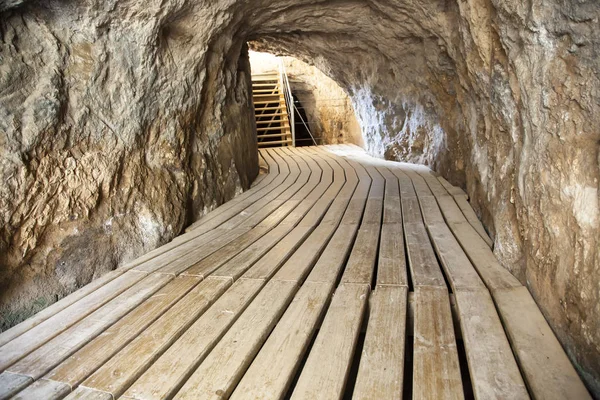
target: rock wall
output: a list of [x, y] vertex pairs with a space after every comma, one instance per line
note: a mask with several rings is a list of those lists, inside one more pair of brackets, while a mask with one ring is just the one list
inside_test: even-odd
[[[467, 191], [495, 242], [495, 252], [505, 267], [527, 284], [588, 386], [600, 396], [600, 219], [598, 186], [600, 178], [600, 3], [595, 0], [565, 1], [469, 0], [393, 1], [309, 0], [221, 0], [210, 3], [184, 0], [37, 2], [11, 1], [2, 15], [1, 109], [2, 139], [2, 200], [4, 269], [3, 303], [17, 299], [19, 283], [58, 273], [64, 251], [55, 238], [70, 237], [76, 250], [92, 239], [116, 244], [93, 259], [105, 269], [120, 262], [132, 246], [141, 251], [157, 243], [143, 237], [167, 237], [204, 208], [232, 194], [237, 186], [245, 186], [255, 170], [254, 161], [235, 158], [251, 145], [244, 117], [247, 88], [236, 69], [243, 43], [249, 39], [256, 49], [297, 57], [316, 66], [350, 94], [368, 151], [380, 156], [428, 164]], [[132, 245], [123, 246], [112, 238], [118, 228], [123, 234]], [[65, 258], [64, 271], [83, 267], [71, 258]], [[113, 235], [104, 233], [111, 217]], [[60, 203], [61, 193], [71, 193]]]
[[182, 6], [140, 3], [47, 1], [27, 4], [0, 14], [0, 256], [0, 326], [5, 329], [113, 268], [170, 240], [194, 219], [248, 187], [258, 171], [249, 81], [249, 64], [244, 39], [232, 43], [233, 32], [224, 25], [218, 33], [211, 26], [200, 32], [173, 19]]

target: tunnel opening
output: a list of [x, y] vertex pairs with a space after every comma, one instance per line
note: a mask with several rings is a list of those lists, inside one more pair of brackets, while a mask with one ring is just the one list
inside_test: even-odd
[[339, 85], [314, 66], [291, 56], [279, 56], [271, 53], [261, 52], [251, 50], [249, 54], [252, 77], [252, 90], [258, 142], [259, 147], [292, 145], [301, 146], [324, 144], [347, 143], [363, 145], [361, 132], [350, 97]]

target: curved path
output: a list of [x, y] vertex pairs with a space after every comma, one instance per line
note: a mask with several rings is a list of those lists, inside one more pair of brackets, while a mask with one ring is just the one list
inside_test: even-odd
[[282, 399], [386, 399], [390, 398], [446, 399], [474, 398], [481, 399], [584, 399], [591, 398], [526, 288], [495, 260], [491, 242], [462, 191], [424, 167], [373, 159], [353, 145], [264, 149], [259, 152], [269, 172], [261, 175], [250, 189], [202, 218], [171, 242], [106, 275], [0, 335], [0, 398], [37, 399]]

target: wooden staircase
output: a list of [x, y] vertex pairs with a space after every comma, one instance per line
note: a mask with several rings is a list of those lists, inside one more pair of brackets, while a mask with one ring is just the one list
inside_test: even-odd
[[253, 94], [257, 134], [258, 147], [289, 146], [293, 145], [293, 140], [283, 87], [283, 83], [280, 74], [276, 72], [272, 73], [252, 74]]

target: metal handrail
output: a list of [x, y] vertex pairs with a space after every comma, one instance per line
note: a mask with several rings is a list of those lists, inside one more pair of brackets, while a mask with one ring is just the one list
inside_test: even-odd
[[[301, 114], [298, 111], [298, 114], [302, 122], [310, 136], [315, 146], [317, 145], [317, 143], [308, 126]], [[297, 109], [294, 103], [293, 107], [297, 110]]]

